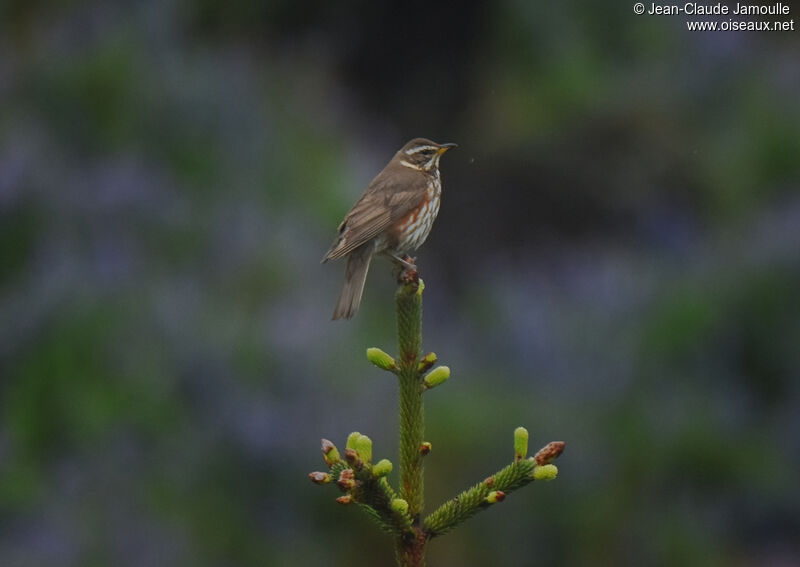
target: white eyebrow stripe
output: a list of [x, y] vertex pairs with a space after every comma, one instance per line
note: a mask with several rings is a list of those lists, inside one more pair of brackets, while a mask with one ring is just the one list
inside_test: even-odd
[[427, 145], [425, 146], [420, 146], [410, 150], [407, 150], [405, 153], [408, 155], [412, 155], [419, 152], [427, 150], [437, 150], [438, 148], [433, 146]]
[[417, 170], [421, 170], [423, 169], [418, 166], [414, 165], [404, 160], [400, 160], [400, 163], [404, 166]]

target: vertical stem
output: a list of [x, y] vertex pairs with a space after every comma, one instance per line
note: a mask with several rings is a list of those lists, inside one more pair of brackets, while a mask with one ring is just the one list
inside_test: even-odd
[[418, 368], [421, 345], [421, 323], [422, 305], [421, 290], [416, 290], [416, 286], [405, 285], [396, 294], [398, 320], [399, 360], [400, 460], [401, 495], [409, 503], [409, 513], [413, 520], [417, 520], [422, 511], [424, 501], [423, 484], [423, 471], [420, 447], [424, 439], [424, 418], [422, 397], [423, 383]]
[[424, 550], [427, 539], [418, 527], [419, 519], [424, 506], [423, 465], [420, 447], [424, 440], [424, 417], [422, 397], [424, 386], [418, 367], [421, 347], [422, 291], [424, 284], [420, 281], [402, 286], [396, 294], [399, 349], [399, 373], [400, 477], [400, 494], [409, 504], [409, 513], [415, 525], [417, 537], [398, 541], [397, 554], [400, 565], [415, 566], [424, 565]]
[[397, 541], [396, 550], [396, 556], [397, 562], [400, 567], [425, 567], [425, 548], [427, 541], [427, 536], [421, 530], [417, 529], [413, 539], [405, 539], [401, 538]]

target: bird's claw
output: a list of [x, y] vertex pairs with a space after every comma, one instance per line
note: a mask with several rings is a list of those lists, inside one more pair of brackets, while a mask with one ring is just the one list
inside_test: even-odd
[[404, 267], [400, 269], [397, 279], [398, 283], [404, 285], [413, 284], [418, 285], [419, 281], [419, 274], [416, 265], [411, 267]]

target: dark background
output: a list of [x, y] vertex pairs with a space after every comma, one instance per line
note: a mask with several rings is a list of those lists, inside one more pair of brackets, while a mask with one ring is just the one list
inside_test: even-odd
[[2, 3], [0, 10], [0, 563], [4, 566], [141, 566], [386, 565], [392, 561], [391, 542], [354, 509], [335, 505], [336, 489], [309, 484], [306, 473], [323, 468], [318, 441], [324, 435], [340, 445], [353, 429], [373, 437], [376, 457], [396, 460], [396, 391], [392, 379], [366, 363], [367, 345], [395, 351], [392, 268], [383, 260], [374, 263], [361, 311], [352, 322], [328, 321], [342, 281], [342, 263], [319, 265], [342, 216], [397, 149], [416, 135], [460, 145], [442, 160], [444, 194], [440, 218], [417, 259], [426, 284], [425, 345], [454, 371], [450, 382], [427, 395], [427, 500], [429, 509], [511, 461], [513, 428], [527, 426], [533, 450], [554, 438], [567, 441], [557, 482], [527, 487], [430, 546], [430, 565], [795, 565], [800, 563], [800, 191], [800, 43], [796, 32], [687, 32], [684, 16], [635, 16], [630, 2], [364, 2], [60, 1]]

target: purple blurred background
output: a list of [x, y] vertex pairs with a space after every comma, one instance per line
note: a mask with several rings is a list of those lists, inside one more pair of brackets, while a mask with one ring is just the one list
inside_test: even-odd
[[319, 265], [342, 216], [397, 149], [416, 135], [460, 145], [442, 160], [444, 191], [441, 214], [417, 261], [426, 282], [424, 344], [454, 371], [451, 381], [427, 395], [427, 435], [435, 450], [426, 462], [429, 510], [511, 460], [513, 428], [527, 426], [535, 448], [557, 438], [568, 442], [557, 482], [528, 487], [430, 546], [429, 565], [631, 565], [794, 565], [800, 563], [800, 251], [800, 45], [797, 32], [687, 32], [683, 16], [635, 16], [630, 3], [469, 1], [454, 6], [422, 2], [145, 2], [9, 2], [0, 7], [0, 558], [2, 566], [202, 566], [390, 564], [392, 543], [356, 510], [335, 505], [335, 491], [311, 486], [306, 473], [322, 468], [320, 436], [342, 445], [350, 430], [371, 435], [376, 457], [396, 460], [396, 386], [363, 358], [366, 346], [395, 350], [392, 267], [379, 260], [372, 267], [361, 311], [350, 323], [328, 321], [342, 281], [342, 263]]

